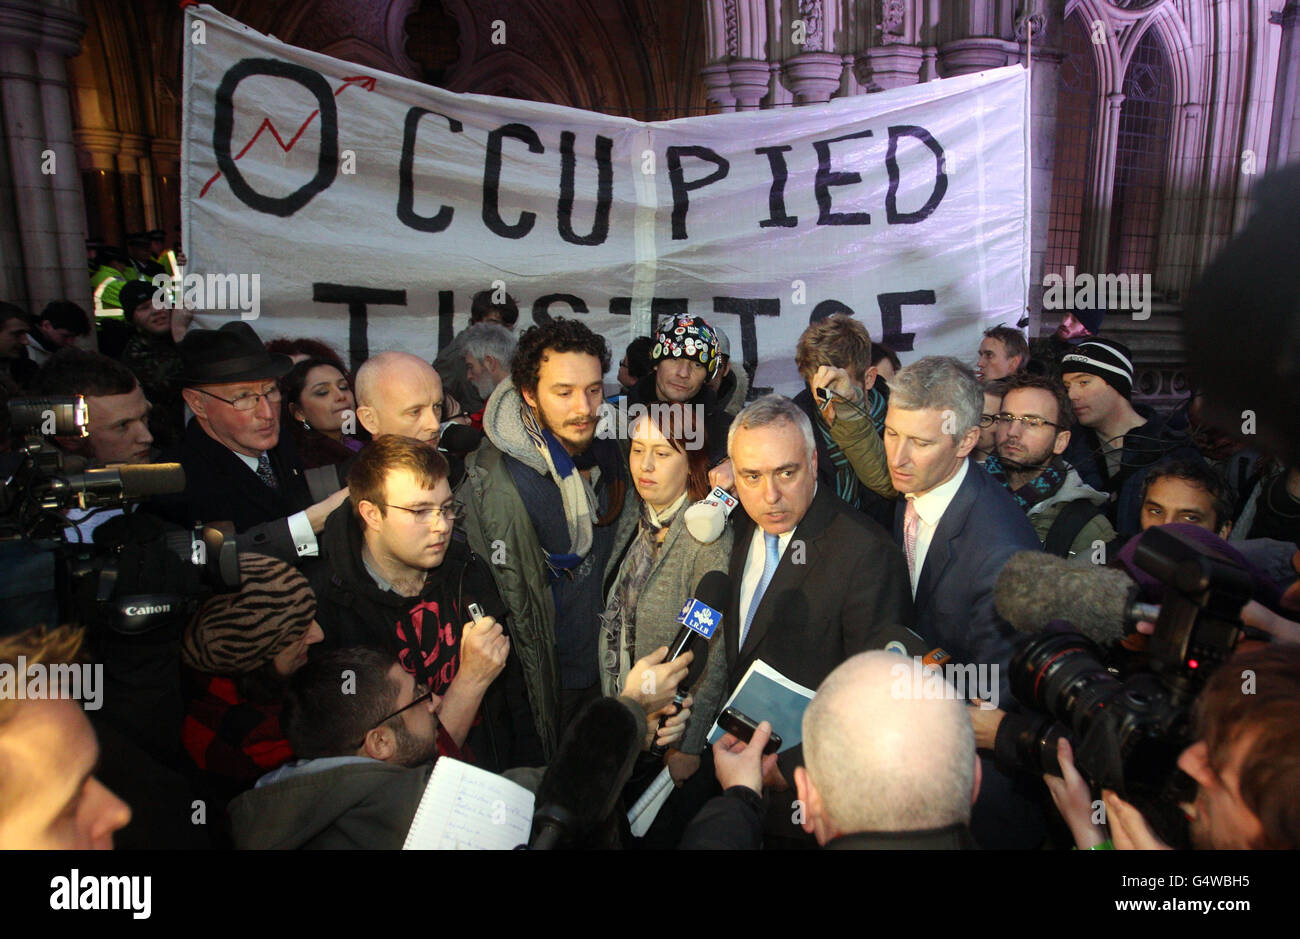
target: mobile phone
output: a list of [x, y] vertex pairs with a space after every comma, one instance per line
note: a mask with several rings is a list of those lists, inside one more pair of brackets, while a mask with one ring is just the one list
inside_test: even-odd
[[[720, 715], [717, 722], [722, 730], [748, 743], [757, 729], [759, 723], [733, 707], [727, 707]], [[764, 749], [764, 754], [770, 754], [778, 751], [782, 743], [782, 737], [774, 731]]]
[[831, 392], [826, 387], [818, 387], [815, 391], [816, 396], [823, 407], [831, 401]]
[[471, 620], [476, 622], [485, 617], [485, 615], [481, 607], [476, 603], [471, 602], [468, 607], [468, 610]]

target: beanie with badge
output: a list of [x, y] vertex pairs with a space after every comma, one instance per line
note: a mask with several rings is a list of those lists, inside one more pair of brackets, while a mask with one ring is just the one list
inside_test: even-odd
[[707, 379], [712, 380], [720, 366], [718, 337], [716, 332], [700, 317], [676, 316], [660, 326], [655, 336], [655, 344], [651, 353], [652, 361], [656, 364], [666, 359], [686, 358], [700, 364], [707, 369]]
[[1061, 358], [1061, 374], [1084, 373], [1100, 377], [1113, 387], [1126, 399], [1131, 399], [1134, 376], [1131, 352], [1122, 344], [1109, 339], [1093, 338], [1080, 343]]

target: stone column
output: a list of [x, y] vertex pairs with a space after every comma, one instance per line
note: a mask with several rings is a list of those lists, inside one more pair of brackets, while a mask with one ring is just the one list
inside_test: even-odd
[[[84, 259], [85, 217], [75, 151], [68, 88], [66, 58], [78, 54], [85, 23], [76, 11], [75, 0], [39, 3], [28, 0], [0, 0], [0, 56], [5, 64], [0, 76], [0, 94], [7, 125], [0, 129], [13, 187], [5, 194], [12, 199], [12, 212], [0, 211], [3, 240], [6, 298], [36, 312], [52, 299], [68, 298], [89, 309], [90, 294]], [[15, 240], [20, 248], [18, 258], [8, 256]]]
[[795, 55], [784, 62], [784, 69], [798, 104], [826, 103], [840, 87], [843, 68], [843, 60], [840, 54], [831, 52], [809, 51]]
[[1286, 164], [1300, 160], [1300, 0], [1289, 0], [1283, 10], [1273, 15], [1270, 21], [1282, 27], [1267, 164], [1267, 168], [1276, 169]]
[[735, 110], [736, 97], [731, 88], [731, 78], [726, 63], [717, 63], [706, 66], [701, 70], [704, 82], [706, 99], [717, 104], [722, 112], [730, 112]]
[[914, 84], [919, 81], [925, 54], [920, 47], [898, 43], [867, 48], [857, 58], [855, 69], [858, 80], [864, 87], [873, 90], [884, 90]]
[[731, 81], [731, 90], [737, 102], [736, 110], [746, 111], [759, 109], [761, 100], [768, 95], [770, 88], [770, 68], [767, 60], [740, 60], [727, 63]]
[[1106, 270], [1111, 221], [1116, 158], [1116, 147], [1121, 111], [1125, 96], [1122, 92], [1110, 92], [1099, 105], [1100, 110], [1096, 127], [1097, 143], [1094, 153], [1101, 155], [1095, 162], [1089, 191], [1093, 194], [1093, 202], [1086, 208], [1085, 217], [1090, 237], [1081, 244], [1079, 272], [1101, 273]]

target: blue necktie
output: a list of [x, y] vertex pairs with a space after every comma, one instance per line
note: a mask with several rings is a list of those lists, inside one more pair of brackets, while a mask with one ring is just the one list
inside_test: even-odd
[[753, 593], [747, 612], [743, 630], [740, 637], [738, 648], [742, 648], [752, 623], [755, 613], [780, 561], [779, 536], [764, 532], [765, 546], [765, 557], [762, 575]]
[[263, 483], [273, 490], [279, 490], [279, 483], [275, 476], [268, 454], [264, 451], [259, 457], [256, 473]]

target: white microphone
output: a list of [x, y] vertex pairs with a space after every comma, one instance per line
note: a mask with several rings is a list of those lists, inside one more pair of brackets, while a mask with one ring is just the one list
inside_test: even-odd
[[718, 540], [725, 528], [726, 522], [730, 514], [739, 503], [738, 499], [719, 487], [715, 487], [705, 498], [687, 507], [684, 518], [689, 533], [700, 543], [708, 544]]

